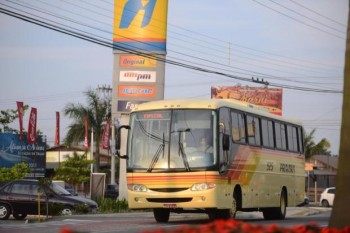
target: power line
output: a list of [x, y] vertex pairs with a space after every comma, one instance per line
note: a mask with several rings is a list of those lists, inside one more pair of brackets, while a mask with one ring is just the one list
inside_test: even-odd
[[341, 31], [335, 28], [320, 22], [317, 20], [315, 20], [310, 17], [304, 15], [294, 10], [289, 8], [289, 7], [284, 6], [284, 5], [273, 0], [268, 0], [271, 2], [272, 2], [277, 5], [292, 12], [309, 20], [313, 22], [321, 25], [327, 28], [331, 29], [340, 33], [344, 35], [345, 35], [347, 34], [343, 31]]
[[[117, 47], [111, 43], [107, 41], [103, 41], [99, 39], [79, 33], [54, 25], [44, 22], [40, 20], [29, 17], [12, 11], [7, 10], [3, 8], [0, 8], [2, 14], [3, 13], [31, 23], [59, 32], [69, 35], [91, 42], [107, 47], [120, 50], [125, 52], [143, 56], [147, 57], [173, 65], [179, 66], [184, 68], [191, 69], [208, 73], [224, 76], [230, 78], [248, 82], [252, 82], [251, 79], [229, 74], [214, 70], [210, 70], [206, 68], [200, 67], [195, 66], [180, 62], [177, 62], [173, 60], [165, 59], [160, 58], [154, 55], [149, 54], [127, 49], [121, 47]], [[270, 83], [270, 86], [278, 87], [295, 90], [303, 91], [307, 91], [329, 93], [335, 93], [339, 94], [343, 92], [338, 90], [320, 89], [310, 88], [294, 86], [274, 83]]]
[[334, 37], [345, 40], [346, 38], [335, 34], [327, 31], [320, 28], [304, 22], [300, 20], [288, 15], [262, 3], [256, 0], [250, 0], [264, 7], [273, 11], [286, 17], [303, 25], [306, 26], [310, 27], [317, 30], [325, 33]]
[[339, 22], [331, 18], [317, 12], [309, 8], [304, 5], [293, 0], [288, 0], [299, 6], [305, 9], [306, 9], [311, 12], [315, 14], [331, 21], [332, 21], [332, 22], [344, 27], [345, 29], [347, 26], [348, 25]]
[[[75, 20], [69, 19], [70, 18], [60, 16], [51, 12], [46, 13], [45, 11], [47, 11], [41, 9], [40, 12], [48, 14], [52, 16], [72, 22], [83, 26], [92, 28], [92, 29], [101, 31], [105, 33], [111, 33], [108, 31], [106, 31], [99, 28], [93, 27], [84, 23], [79, 22]], [[70, 13], [75, 14], [74, 12], [63, 9], [51, 4], [43, 2], [39, 0], [36, 0], [50, 6], [63, 10], [64, 10]], [[271, 77], [271, 75], [257, 72], [252, 72], [248, 70], [245, 70], [252, 73], [250, 75], [254, 74], [258, 74], [263, 75], [266, 77]], [[83, 6], [83, 8], [78, 5], [75, 4], [73, 5], [82, 9], [89, 10], [89, 11], [91, 10]], [[242, 62], [237, 61], [235, 62], [240, 63], [248, 65], [252, 65], [253, 64]], [[186, 48], [186, 51], [190, 50], [192, 51], [196, 51], [190, 48]], [[287, 71], [278, 70], [275, 71], [287, 73], [285, 72]], [[16, 2], [14, 2], [10, 0], [7, 0], [15, 4], [19, 4]], [[192, 56], [190, 56], [194, 59], [199, 59], [199, 58]], [[299, 83], [303, 83], [307, 84], [307, 82], [299, 81]], [[181, 55], [185, 56], [189, 56], [186, 54], [181, 53]], [[198, 45], [198, 43], [190, 43], [193, 45]], [[246, 58], [251, 60], [255, 60], [257, 59], [251, 58]], [[108, 10], [101, 7], [100, 8], [106, 11], [108, 11]], [[288, 80], [285, 78], [279, 78], [282, 80]], [[87, 4], [94, 6], [96, 5], [88, 3]], [[178, 53], [179, 55], [179, 52], [173, 51], [170, 52]], [[31, 9], [36, 10], [35, 8], [31, 7], [30, 6]], [[79, 15], [83, 17], [85, 17], [84, 15], [78, 14]], [[93, 11], [90, 12], [97, 13], [99, 12]], [[254, 65], [254, 67], [260, 67], [258, 66], [258, 65]], [[231, 68], [238, 69], [240, 68], [234, 67]], [[91, 19], [91, 17], [87, 17], [85, 18]], [[99, 36], [97, 36], [103, 39], [106, 39]], [[270, 62], [265, 62], [265, 64], [269, 63]], [[66, 1], [68, 4], [72, 4]], [[264, 68], [264, 66], [260, 66], [262, 68]], [[298, 70], [301, 70], [300, 66]], [[306, 76], [301, 77], [304, 79], [305, 77]], [[185, 41], [185, 40], [180, 39], [180, 40]], [[318, 84], [314, 83], [312, 83], [316, 85]], [[221, 63], [218, 65], [222, 65]], [[312, 72], [316, 72], [318, 71], [314, 71]], [[290, 82], [294, 82], [296, 81], [292, 81]], [[92, 35], [91, 33], [88, 34]], [[292, 72], [295, 74], [297, 73]], [[210, 56], [212, 56], [211, 53]], [[81, 1], [84, 2], [86, 1]], [[102, 23], [104, 22], [99, 22]], [[71, 28], [73, 27], [68, 27]]]

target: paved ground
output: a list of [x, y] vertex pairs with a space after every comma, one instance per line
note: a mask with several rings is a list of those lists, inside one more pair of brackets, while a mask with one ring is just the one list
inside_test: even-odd
[[[317, 214], [323, 212], [331, 211], [332, 209], [331, 208], [327, 208], [314, 206], [308, 206], [306, 207], [288, 207], [287, 210], [287, 217], [305, 216], [309, 216]], [[31, 216], [27, 216], [26, 220], [22, 220], [27, 222], [28, 223], [32, 223], [41, 221], [45, 221], [60, 220], [67, 218], [71, 218], [69, 216], [65, 217], [66, 216], [53, 216], [55, 217], [49, 216], [47, 220], [45, 215], [41, 215], [40, 218], [36, 215], [29, 215]], [[263, 214], [260, 212], [238, 212], [236, 216], [236, 219], [246, 219], [263, 218]], [[98, 217], [103, 216], [111, 216], [118, 215], [118, 213], [112, 213], [108, 214], [94, 214], [92, 215]], [[7, 223], [11, 223], [13, 222], [14, 224], [19, 222], [20, 221], [16, 220], [11, 216], [8, 220], [3, 221]], [[74, 215], [74, 217], [78, 217], [80, 215]]]

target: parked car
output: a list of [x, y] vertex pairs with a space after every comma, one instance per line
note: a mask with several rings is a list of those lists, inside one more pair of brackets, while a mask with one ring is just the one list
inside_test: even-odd
[[71, 185], [62, 180], [52, 180], [52, 183], [56, 183], [58, 184], [65, 189], [74, 196], [77, 196], [78, 194], [73, 188]]
[[328, 207], [333, 206], [334, 199], [335, 195], [335, 187], [329, 187], [331, 188], [327, 188], [321, 193], [320, 200], [320, 205], [324, 207]]
[[104, 198], [108, 198], [117, 199], [119, 195], [119, 185], [117, 184], [107, 184], [106, 187], [104, 194]]
[[[39, 187], [38, 180], [28, 180], [24, 179], [22, 180], [16, 180], [7, 183], [0, 188], [0, 220], [8, 219], [11, 214], [17, 219], [24, 219], [29, 214], [38, 215], [38, 189]], [[47, 197], [49, 204], [60, 204], [62, 207], [61, 214], [66, 215], [71, 215], [78, 205], [84, 205], [89, 212], [98, 212], [98, 204], [93, 200], [86, 198], [72, 195], [66, 190], [59, 185], [51, 182], [51, 184], [41, 189], [40, 194], [40, 201], [42, 206], [41, 210], [45, 209]]]

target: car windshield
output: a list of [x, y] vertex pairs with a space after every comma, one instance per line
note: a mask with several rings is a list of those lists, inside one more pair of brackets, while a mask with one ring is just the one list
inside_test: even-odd
[[69, 195], [70, 197], [71, 193], [69, 192], [61, 186], [59, 184], [53, 183], [52, 182], [51, 186], [50, 186], [53, 192], [59, 195]]
[[128, 169], [136, 169], [145, 170], [145, 172], [150, 172], [158, 170], [164, 170], [179, 169], [189, 171], [195, 169], [206, 168], [214, 165], [216, 161], [215, 156], [216, 141], [214, 137], [215, 123], [215, 112], [211, 110], [191, 109], [193, 110], [168, 110], [158, 111], [136, 112], [131, 115], [131, 129], [129, 135], [128, 153], [129, 157], [128, 162]]

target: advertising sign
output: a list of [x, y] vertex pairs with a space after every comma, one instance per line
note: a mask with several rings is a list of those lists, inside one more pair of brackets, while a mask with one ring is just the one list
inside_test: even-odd
[[114, 10], [114, 20], [113, 35], [114, 49], [118, 49], [122, 48], [125, 49], [149, 51], [166, 51], [166, 39], [167, 17], [167, 10], [168, 0], [150, 0], [146, 1], [136, 0], [119, 0], [115, 1]]
[[140, 104], [145, 102], [147, 101], [143, 101], [127, 100], [121, 100], [117, 102], [119, 103], [118, 104], [117, 108], [118, 112], [130, 112], [136, 107]]
[[156, 72], [154, 71], [120, 71], [120, 82], [146, 82], [155, 83], [156, 81]]
[[9, 168], [20, 162], [26, 162], [31, 170], [31, 173], [26, 177], [44, 177], [46, 168], [46, 144], [38, 137], [35, 144], [31, 144], [25, 141], [19, 141], [19, 134], [4, 133], [0, 133], [0, 168], [5, 167]]
[[152, 68], [156, 67], [157, 63], [157, 60], [156, 60], [146, 57], [134, 55], [121, 55], [120, 57], [120, 61], [119, 66], [121, 67], [125, 67], [129, 68], [134, 67], [142, 67], [146, 68], [148, 67]]
[[125, 85], [121, 85], [119, 86], [118, 87], [118, 93], [119, 97], [131, 97], [146, 98], [150, 98], [155, 97], [156, 91], [156, 87], [154, 86], [133, 86]]
[[260, 106], [267, 108], [269, 112], [278, 115], [282, 115], [282, 100], [283, 88], [271, 88], [259, 87], [237, 86], [215, 86], [211, 88], [211, 98], [216, 99], [234, 99]]

